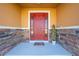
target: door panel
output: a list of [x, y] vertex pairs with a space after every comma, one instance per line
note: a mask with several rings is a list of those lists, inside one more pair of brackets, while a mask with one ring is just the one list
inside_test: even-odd
[[30, 16], [30, 21], [31, 19], [30, 26], [30, 36], [31, 40], [48, 40], [48, 13], [31, 13]]

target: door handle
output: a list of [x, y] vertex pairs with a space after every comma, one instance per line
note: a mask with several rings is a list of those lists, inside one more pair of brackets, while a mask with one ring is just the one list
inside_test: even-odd
[[45, 37], [47, 37], [47, 29], [45, 29]]
[[45, 34], [47, 34], [47, 29], [45, 29]]
[[32, 29], [31, 32], [32, 35], [34, 33]]

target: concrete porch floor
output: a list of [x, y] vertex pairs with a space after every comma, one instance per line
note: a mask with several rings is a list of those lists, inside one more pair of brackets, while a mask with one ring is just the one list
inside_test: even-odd
[[30, 43], [25, 42], [23, 43], [21, 43], [15, 47], [4, 56], [22, 56], [35, 55], [35, 56], [38, 55], [42, 56], [43, 55], [47, 55], [60, 56], [70, 56], [73, 55], [60, 46], [60, 44], [56, 43], [58, 44], [54, 45], [50, 43], [46, 42], [43, 43], [46, 45], [42, 46], [34, 46], [34, 42], [28, 42]]

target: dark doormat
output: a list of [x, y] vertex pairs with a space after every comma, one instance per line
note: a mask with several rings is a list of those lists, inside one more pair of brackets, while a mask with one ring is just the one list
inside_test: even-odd
[[34, 46], [44, 46], [45, 45], [44, 42], [36, 42], [35, 41]]

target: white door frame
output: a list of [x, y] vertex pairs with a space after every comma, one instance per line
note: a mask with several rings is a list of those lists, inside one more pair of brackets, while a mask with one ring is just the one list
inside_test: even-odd
[[29, 41], [30, 39], [30, 13], [48, 13], [48, 42], [50, 38], [49, 36], [50, 34], [49, 35], [50, 31], [50, 11], [48, 10], [31, 10], [29, 11], [28, 12], [28, 23], [29, 35]]

